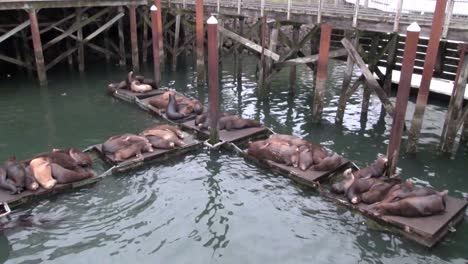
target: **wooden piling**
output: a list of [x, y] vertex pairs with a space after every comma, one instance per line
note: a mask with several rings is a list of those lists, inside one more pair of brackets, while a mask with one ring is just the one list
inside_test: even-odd
[[[294, 95], [295, 93], [296, 80], [297, 76], [296, 75], [297, 67], [296, 65], [292, 65], [291, 67], [290, 65], [289, 78], [289, 95]], [[294, 46], [300, 45], [299, 44], [299, 37], [300, 25], [295, 25], [293, 26], [292, 37], [292, 41]]]
[[435, 8], [430, 36], [425, 58], [421, 82], [419, 87], [415, 110], [408, 137], [408, 144], [407, 148], [408, 152], [416, 152], [418, 142], [423, 120], [425, 109], [429, 94], [429, 90], [434, 68], [435, 62], [442, 33], [447, 0], [437, 0]]
[[[272, 74], [273, 63], [273, 59], [270, 57], [266, 57], [265, 59], [265, 63], [266, 65], [264, 69], [264, 73], [265, 73], [263, 77], [265, 81], [264, 80], [263, 87], [263, 92], [262, 96], [265, 97], [269, 96], [269, 94], [271, 87], [271, 78], [267, 78]], [[279, 32], [280, 28], [280, 24], [275, 24], [277, 25], [274, 25], [271, 31], [270, 36], [269, 50], [272, 52], [276, 52], [277, 45]]]
[[47, 80], [42, 46], [40, 34], [36, 11], [34, 8], [27, 10], [31, 24], [30, 25], [34, 52], [36, 64], [36, 66], [39, 82], [41, 86], [47, 84]]
[[396, 58], [398, 39], [398, 33], [393, 33], [389, 38], [389, 44], [388, 42], [389, 47], [387, 55], [387, 61], [386, 59], [387, 64], [386, 69], [384, 83], [383, 88], [387, 95], [390, 95], [392, 83], [392, 74], [394, 67], [395, 69]]
[[[80, 72], [84, 72], [85, 63], [84, 60], [84, 49], [83, 38], [82, 27], [78, 27], [80, 28], [77, 31], [77, 36], [78, 40], [77, 44], [78, 48], [78, 53], [77, 58], [78, 64], [78, 68]], [[81, 8], [77, 8], [76, 11], [76, 23], [78, 24], [81, 22], [82, 18], [83, 9]]]
[[219, 109], [219, 78], [218, 74], [219, 56], [219, 51], [217, 48], [218, 43], [217, 22], [216, 17], [212, 16], [207, 20], [208, 28], [208, 68], [209, 76], [208, 74], [209, 98], [209, 107], [210, 129], [210, 144], [214, 144], [218, 143], [219, 139], [218, 127]]
[[[125, 66], [126, 64], [125, 44], [124, 36], [123, 19], [120, 19], [118, 22], [118, 28], [119, 48], [119, 65], [121, 66]], [[124, 11], [123, 7], [119, 7], [118, 10], [119, 13], [124, 13]]]
[[196, 43], [197, 65], [197, 85], [201, 87], [204, 83], [205, 72], [204, 65], [204, 19], [203, 0], [196, 0]]
[[401, 73], [397, 95], [395, 111], [390, 135], [390, 139], [387, 151], [388, 162], [390, 165], [388, 172], [388, 176], [393, 175], [395, 171], [397, 162], [399, 155], [401, 141], [405, 119], [406, 110], [411, 86], [411, 78], [412, 78], [419, 36], [420, 28], [416, 23], [412, 23], [407, 29], [407, 33], [403, 58]]
[[160, 56], [160, 60], [161, 66], [160, 64], [161, 71], [163, 68], [165, 55], [164, 50], [163, 28], [162, 15], [162, 9], [161, 0], [154, 0], [154, 4], [157, 8], [157, 26], [158, 40], [159, 46], [158, 44]]
[[[376, 32], [374, 34], [371, 41], [371, 46], [368, 55], [368, 64], [371, 72], [374, 73], [375, 69], [377, 66], [378, 55], [377, 53], [379, 42], [379, 36]], [[369, 106], [371, 93], [371, 89], [365, 85], [364, 87], [362, 103], [361, 108], [361, 114], [363, 115], [367, 115]]]
[[265, 58], [266, 56], [264, 55], [265, 51], [266, 42], [267, 28], [267, 20], [266, 16], [262, 16], [261, 33], [261, 43], [262, 49], [261, 49], [259, 73], [258, 89], [258, 93], [259, 97], [264, 97], [266, 94], [265, 87], [266, 71], [265, 73], [266, 67], [266, 63]]
[[321, 31], [319, 53], [319, 57], [318, 61], [317, 72], [315, 80], [315, 89], [313, 102], [312, 113], [312, 118], [315, 123], [321, 121], [323, 108], [323, 98], [326, 86], [327, 77], [328, 73], [327, 69], [328, 67], [328, 61], [330, 45], [331, 35], [332, 28], [330, 24], [324, 22], [321, 26]]
[[129, 10], [130, 30], [131, 43], [132, 61], [133, 71], [138, 72], [139, 70], [139, 59], [137, 31], [137, 26], [136, 9], [135, 5], [130, 5], [128, 6]]
[[152, 5], [150, 9], [151, 17], [151, 25], [152, 39], [153, 63], [154, 77], [155, 81], [158, 86], [160, 85], [161, 76], [160, 69], [160, 59], [158, 35], [157, 20], [157, 10], [158, 8], [154, 5]]
[[[346, 101], [347, 97], [346, 94], [351, 83], [352, 76], [354, 64], [354, 60], [348, 55], [346, 64], [346, 68], [344, 72], [344, 74], [341, 93], [339, 99], [336, 117], [335, 118], [335, 122], [338, 124], [342, 124], [343, 119], [346, 106]], [[355, 30], [353, 42], [353, 46], [357, 47], [359, 43], [359, 34], [358, 30]], [[350, 38], [352, 34], [352, 31], [348, 30], [349, 31], [345, 31], [345, 37], [346, 37]]]
[[148, 10], [146, 6], [144, 6], [143, 9], [143, 16], [144, 16], [142, 20], [143, 24], [143, 29], [142, 27], [143, 32], [142, 41], [142, 62], [145, 64], [147, 61], [147, 57], [148, 57], [147, 53], [148, 49], [147, 50], [148, 44], [148, 26], [145, 20], [146, 20], [147, 14], [148, 14]]
[[179, 48], [179, 38], [180, 32], [181, 16], [182, 15], [178, 14], [176, 15], [175, 30], [173, 51], [174, 51], [172, 58], [172, 70], [175, 71], [177, 67], [177, 56]]
[[[238, 47], [240, 48], [236, 48], [237, 55], [236, 76], [236, 82], [238, 89], [241, 89], [242, 87], [242, 68], [243, 70], [242, 63], [243, 56], [242, 51], [242, 46]], [[239, 35], [242, 36], [243, 36], [244, 32], [243, 33], [244, 25], [244, 17], [239, 17]]]
[[460, 45], [460, 59], [452, 93], [442, 132], [440, 146], [440, 150], [444, 152], [451, 152], [453, 149], [455, 143], [455, 139], [460, 128], [465, 121], [463, 115], [463, 105], [468, 75], [468, 59], [466, 55], [464, 46], [466, 47], [466, 51], [468, 51], [468, 43], [467, 45]]

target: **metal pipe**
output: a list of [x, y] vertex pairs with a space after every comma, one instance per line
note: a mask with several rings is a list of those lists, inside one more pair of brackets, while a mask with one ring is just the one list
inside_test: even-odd
[[219, 140], [218, 128], [219, 108], [219, 75], [218, 77], [219, 69], [219, 51], [217, 47], [218, 43], [218, 23], [217, 19], [213, 15], [207, 20], [208, 28], [208, 70], [209, 74], [208, 79], [209, 99], [208, 97], [209, 103], [210, 131], [210, 142], [212, 145], [216, 144]]
[[390, 135], [390, 139], [387, 151], [387, 155], [390, 166], [389, 170], [387, 171], [388, 175], [394, 174], [399, 154], [401, 141], [405, 119], [406, 110], [411, 86], [411, 82], [416, 56], [417, 47], [419, 38], [420, 27], [414, 21], [407, 29], [407, 34], [402, 64], [401, 74], [398, 89], [394, 117]]

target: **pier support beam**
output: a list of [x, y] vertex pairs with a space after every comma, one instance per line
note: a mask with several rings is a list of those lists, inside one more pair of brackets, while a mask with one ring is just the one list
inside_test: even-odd
[[205, 76], [204, 55], [204, 19], [203, 0], [196, 0], [196, 38], [197, 72], [197, 85], [201, 87], [204, 83]]
[[[375, 33], [374, 34], [372, 38], [371, 45], [368, 55], [368, 61], [369, 69], [373, 74], [377, 65], [377, 61], [379, 58], [377, 53], [379, 42], [379, 34]], [[362, 104], [361, 109], [361, 115], [366, 116], [367, 116], [370, 100], [371, 93], [371, 89], [365, 85], [364, 87]]]
[[261, 28], [261, 32], [260, 36], [261, 40], [261, 52], [260, 57], [258, 77], [259, 77], [258, 86], [258, 93], [259, 97], [263, 97], [266, 95], [265, 86], [264, 88], [266, 76], [265, 67], [266, 69], [265, 52], [266, 41], [267, 29], [266, 16], [263, 16], [262, 19]]
[[323, 98], [326, 86], [327, 79], [328, 75], [327, 66], [328, 68], [328, 61], [330, 45], [332, 28], [330, 24], [326, 23], [321, 25], [321, 31], [319, 52], [319, 56], [316, 76], [315, 81], [315, 89], [313, 102], [312, 113], [312, 118], [314, 122], [320, 122], [322, 118], [323, 104]]
[[37, 18], [37, 14], [35, 9], [31, 9], [27, 11], [29, 16], [32, 38], [34, 52], [36, 64], [36, 68], [38, 76], [39, 81], [41, 86], [47, 84], [47, 79], [46, 75], [45, 64], [43, 54], [42, 44], [40, 36], [39, 26]]
[[159, 45], [157, 27], [157, 10], [158, 8], [154, 5], [152, 5], [150, 9], [151, 15], [151, 24], [152, 40], [153, 62], [154, 78], [157, 85], [159, 88], [161, 78], [160, 63], [160, 54], [158, 49]]
[[148, 12], [148, 10], [146, 6], [145, 7], [144, 5], [142, 14], [143, 16], [142, 23], [143, 21], [143, 26], [142, 31], [143, 29], [142, 44], [142, 61], [144, 65], [147, 61], [148, 53], [147, 55], [148, 47], [148, 25], [145, 20], [146, 20]]
[[[457, 75], [454, 84], [454, 86], [442, 132], [440, 146], [440, 150], [444, 152], [451, 152], [454, 146], [456, 137], [458, 133], [464, 122], [466, 126], [466, 114], [468, 107], [463, 108], [464, 95], [465, 93], [468, 76], [468, 59], [465, 52], [468, 52], [468, 44], [464, 45], [460, 45], [460, 59], [458, 67]], [[462, 141], [464, 136], [462, 131]]]
[[[289, 95], [294, 95], [295, 93], [296, 80], [297, 76], [296, 77], [297, 66], [295, 65], [291, 66], [290, 65], [289, 78]], [[294, 25], [293, 27], [292, 36], [292, 40], [294, 47], [298, 47], [296, 46], [299, 45], [299, 37], [300, 25]]]
[[412, 78], [419, 36], [420, 28], [416, 23], [412, 23], [407, 29], [407, 33], [400, 78], [396, 101], [395, 114], [393, 121], [390, 135], [390, 139], [387, 151], [388, 162], [390, 166], [387, 172], [389, 177], [394, 174], [399, 155], [402, 135], [405, 121], [405, 117], [411, 85], [411, 78]]
[[139, 70], [139, 56], [138, 47], [137, 26], [136, 9], [135, 5], [131, 5], [127, 8], [129, 8], [130, 31], [131, 42], [132, 60], [133, 71], [138, 72]]
[[395, 67], [398, 39], [398, 33], [393, 33], [391, 37], [389, 39], [389, 44], [388, 42], [389, 47], [387, 55], [387, 64], [383, 88], [387, 95], [390, 95], [392, 83], [392, 72]]
[[163, 69], [165, 56], [164, 49], [163, 29], [162, 14], [162, 9], [161, 0], [154, 0], [154, 4], [156, 5], [157, 9], [157, 26], [158, 40], [159, 46], [160, 60], [161, 66], [160, 64], [161, 70]]
[[408, 141], [407, 152], [416, 152], [420, 133], [422, 126], [425, 109], [428, 100], [430, 84], [432, 78], [439, 45], [443, 29], [444, 19], [447, 0], [437, 0], [435, 8], [431, 32], [425, 58], [421, 82], [419, 87], [415, 110], [408, 137]]
[[179, 39], [180, 33], [181, 15], [179, 14], [176, 15], [175, 29], [174, 42], [173, 51], [174, 51], [172, 59], [172, 70], [175, 71], [177, 67], [177, 59], [179, 52]]
[[[123, 23], [123, 19], [120, 19], [118, 22], [118, 28], [119, 48], [119, 65], [121, 66], [125, 66], [126, 64], [125, 44], [124, 35]], [[119, 13], [124, 13], [124, 11], [123, 7], [119, 7], [118, 9]]]
[[212, 16], [207, 20], [208, 28], [208, 68], [209, 76], [208, 74], [209, 104], [210, 132], [210, 144], [214, 144], [218, 143], [219, 139], [218, 127], [219, 109], [219, 68], [219, 51], [217, 47], [218, 45], [218, 27], [216, 18]]
[[[82, 27], [78, 27], [80, 28], [77, 31], [77, 36], [78, 40], [77, 44], [78, 48], [78, 55], [77, 59], [78, 63], [78, 68], [80, 72], [84, 72], [85, 66], [84, 49], [83, 38]], [[83, 9], [81, 8], [77, 8], [76, 11], [76, 24], [80, 24], [82, 20]]]

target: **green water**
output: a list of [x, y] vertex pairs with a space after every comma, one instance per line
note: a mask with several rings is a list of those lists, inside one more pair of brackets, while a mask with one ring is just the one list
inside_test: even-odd
[[[321, 198], [317, 193], [281, 176], [258, 167], [231, 152], [202, 149], [157, 165], [107, 177], [93, 186], [40, 200], [16, 209], [12, 214], [13, 222], [21, 215], [31, 214], [36, 221], [31, 225], [14, 225], [0, 233], [0, 262], [15, 263], [299, 263], [467, 263], [468, 224], [466, 220], [432, 251], [396, 235], [377, 231], [365, 224], [367, 218]], [[111, 66], [87, 65], [86, 74], [81, 76], [65, 67], [49, 74], [49, 88], [40, 90], [34, 79], [19, 75], [0, 80], [0, 161], [15, 153], [19, 159], [51, 148], [73, 146], [82, 148], [102, 141], [114, 134], [138, 131], [160, 121], [135, 107], [107, 96], [104, 91], [107, 82], [123, 78], [125, 70]], [[251, 118], [259, 119], [276, 132], [294, 134], [322, 144], [351, 159], [361, 166], [373, 161], [378, 153], [385, 153], [390, 129], [390, 118], [380, 113], [381, 106], [377, 98], [372, 97], [367, 120], [361, 120], [360, 107], [361, 93], [354, 94], [347, 107], [343, 126], [334, 126], [334, 119], [344, 64], [338, 61], [331, 63], [323, 123], [317, 126], [310, 121], [310, 91], [313, 81], [311, 72], [305, 67], [298, 67], [297, 94], [293, 99], [288, 97], [287, 71], [282, 72], [273, 83], [270, 103], [259, 102], [255, 95], [255, 59], [248, 57], [244, 61], [242, 90], [238, 90], [234, 81], [232, 59], [223, 59], [221, 100], [223, 108]], [[417, 156], [403, 155], [398, 165], [402, 175], [421, 184], [449, 190], [451, 195], [459, 198], [468, 197], [467, 164], [467, 146], [461, 146], [455, 158], [437, 155], [436, 149], [445, 111], [443, 103], [433, 101], [427, 110], [420, 151]], [[207, 102], [206, 89], [193, 88], [194, 72], [192, 59], [181, 60], [177, 72], [167, 71], [163, 77], [163, 84]], [[415, 104], [410, 103], [408, 118]], [[143, 72], [149, 75], [151, 68]]]

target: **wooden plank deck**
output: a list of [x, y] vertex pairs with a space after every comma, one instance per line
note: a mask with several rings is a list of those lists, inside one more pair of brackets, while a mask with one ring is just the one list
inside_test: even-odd
[[147, 0], [2, 0], [0, 3], [0, 10], [14, 10], [34, 8], [34, 9], [49, 8], [59, 8], [82, 7], [95, 7], [118, 6], [124, 6], [132, 4], [137, 5], [147, 5]]

